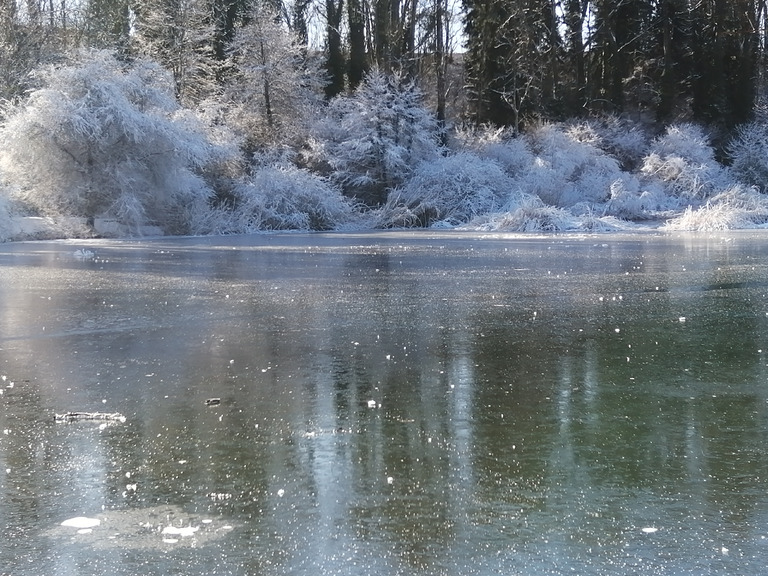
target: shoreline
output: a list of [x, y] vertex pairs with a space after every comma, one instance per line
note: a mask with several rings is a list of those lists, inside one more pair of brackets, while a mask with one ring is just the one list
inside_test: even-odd
[[[531, 231], [484, 230], [467, 228], [428, 228], [346, 229], [322, 231], [290, 230], [261, 231], [243, 234], [173, 235], [62, 237], [34, 238], [18, 238], [1, 241], [0, 245], [41, 244], [45, 243], [66, 244], [79, 248], [86, 258], [89, 253], [83, 247], [114, 243], [122, 244], [161, 243], [183, 243], [195, 242], [214, 247], [225, 244], [233, 248], [251, 246], [250, 239], [261, 238], [266, 240], [289, 239], [297, 240], [312, 237], [318, 240], [348, 239], [365, 243], [380, 240], [384, 242], [395, 240], [434, 241], [460, 239], [475, 239], [479, 241], [508, 240], [571, 240], [575, 241], [600, 238], [621, 241], [647, 237], [682, 237], [703, 238], [724, 237], [725, 241], [735, 236], [739, 237], [768, 234], [768, 228], [762, 227], [703, 231], [668, 229], [660, 223], [644, 225], [635, 225], [623, 229], [597, 230]], [[326, 243], [321, 241], [318, 248]]]

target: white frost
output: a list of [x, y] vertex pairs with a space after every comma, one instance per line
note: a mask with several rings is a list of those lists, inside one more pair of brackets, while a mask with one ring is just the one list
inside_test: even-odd
[[163, 535], [177, 536], [181, 536], [182, 538], [194, 535], [194, 533], [198, 531], [200, 527], [194, 526], [180, 527], [168, 526], [161, 531]]
[[81, 516], [68, 519], [62, 522], [61, 526], [83, 529], [92, 528], [100, 525], [101, 521], [99, 519], [93, 518], [83, 517]]

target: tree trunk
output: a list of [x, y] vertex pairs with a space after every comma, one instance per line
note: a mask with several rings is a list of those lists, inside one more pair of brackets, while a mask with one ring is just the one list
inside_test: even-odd
[[674, 74], [674, 59], [672, 47], [673, 31], [673, 6], [671, 6], [672, 0], [661, 0], [660, 12], [662, 21], [662, 42], [663, 64], [662, 74], [660, 84], [660, 98], [657, 110], [657, 116], [661, 119], [666, 118], [672, 110], [674, 100], [676, 92], [676, 84]]
[[367, 68], [365, 44], [365, 39], [364, 16], [361, 4], [361, 0], [348, 0], [347, 10], [348, 14], [349, 51], [348, 74], [349, 87], [350, 91], [354, 91], [362, 80]]
[[583, 30], [586, 7], [587, 3], [580, 0], [567, 0], [565, 7], [565, 17], [568, 51], [568, 60], [571, 64], [573, 75], [573, 84], [571, 92], [575, 95], [572, 99], [572, 108], [579, 109], [584, 105], [586, 84], [585, 69], [585, 60], [583, 34]]
[[263, 80], [263, 93], [265, 105], [265, 111], [267, 119], [267, 123], [270, 130], [273, 128], [273, 114], [270, 93], [270, 79], [267, 64], [267, 60], [265, 51], [264, 42], [260, 40], [260, 51], [263, 70], [262, 72]]
[[444, 20], [446, 11], [444, 5], [447, 0], [436, 0], [435, 13], [435, 23], [436, 27], [435, 32], [435, 63], [437, 100], [436, 117], [442, 128], [445, 122], [446, 114], [445, 61]]
[[344, 57], [342, 52], [341, 31], [341, 22], [343, 11], [343, 0], [338, 0], [338, 4], [333, 0], [326, 0], [326, 18], [327, 50], [326, 67], [330, 80], [325, 89], [326, 98], [331, 98], [341, 93], [344, 89], [344, 80], [345, 66]]
[[390, 34], [390, 0], [374, 0], [374, 46], [376, 62], [382, 70], [389, 70], [391, 63], [391, 53], [389, 44]]

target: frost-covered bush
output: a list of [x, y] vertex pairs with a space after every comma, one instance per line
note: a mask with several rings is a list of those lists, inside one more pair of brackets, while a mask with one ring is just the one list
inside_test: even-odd
[[511, 177], [518, 177], [526, 173], [534, 163], [535, 158], [524, 138], [516, 136], [510, 129], [487, 126], [479, 127], [461, 127], [454, 132], [452, 147], [459, 151], [469, 151], [481, 157], [496, 161]]
[[478, 217], [471, 222], [468, 227], [485, 231], [534, 232], [555, 232], [573, 229], [577, 228], [577, 221], [570, 212], [564, 209], [547, 205], [539, 197], [525, 195], [509, 203], [504, 211], [493, 213]]
[[648, 207], [643, 201], [642, 194], [637, 180], [633, 178], [617, 179], [611, 184], [610, 191], [610, 197], [604, 208], [604, 213], [623, 218], [630, 219], [635, 219], [644, 217], [647, 213]]
[[596, 139], [593, 143], [606, 153], [617, 159], [624, 170], [633, 170], [640, 164], [648, 149], [649, 139], [646, 133], [636, 124], [614, 116], [608, 116], [590, 120], [585, 124], [594, 135]]
[[688, 206], [682, 215], [677, 216], [666, 223], [665, 228], [672, 230], [711, 231], [751, 228], [765, 225], [768, 221], [768, 199], [753, 188], [746, 188], [740, 185], [735, 185], [713, 196], [702, 206], [695, 208]]
[[730, 144], [728, 152], [732, 161], [731, 169], [735, 177], [747, 185], [755, 186], [764, 193], [768, 188], [768, 124], [755, 122], [740, 126], [736, 135]]
[[677, 156], [683, 159], [688, 163], [694, 165], [708, 165], [716, 162], [713, 149], [706, 134], [700, 126], [688, 123], [670, 125], [662, 135], [654, 139], [651, 144], [651, 152], [663, 157]]
[[656, 183], [651, 182], [641, 187], [640, 181], [633, 175], [628, 174], [624, 177], [613, 182], [610, 189], [610, 199], [601, 207], [597, 206], [591, 207], [596, 210], [600, 209], [603, 216], [611, 216], [628, 220], [645, 220], [663, 218], [669, 216], [680, 208], [680, 200], [667, 194], [663, 186]]
[[725, 172], [715, 159], [714, 152], [704, 133], [699, 127], [689, 124], [669, 126], [665, 133], [651, 143], [649, 154], [644, 158], [641, 168], [641, 174], [648, 181], [661, 183], [668, 195], [678, 198], [686, 202], [695, 200], [700, 202], [728, 184]]
[[342, 227], [351, 222], [355, 214], [354, 206], [348, 198], [344, 197], [338, 188], [324, 178], [285, 162], [275, 162], [256, 167], [252, 176], [242, 181], [232, 191], [233, 206], [219, 209], [217, 217], [200, 224], [209, 227], [208, 232], [223, 233], [248, 233], [267, 230], [328, 230]]
[[0, 153], [0, 162], [16, 192], [14, 197], [29, 209], [42, 215], [82, 217], [91, 220], [100, 216], [112, 217], [135, 230], [146, 224], [158, 225], [172, 233], [186, 231], [186, 222], [179, 216], [193, 204], [206, 205], [211, 190], [199, 175], [199, 170], [211, 159], [212, 148], [200, 132], [194, 119], [179, 108], [174, 99], [172, 82], [167, 73], [151, 62], [141, 61], [125, 64], [106, 51], [84, 52], [77, 64], [39, 70], [36, 75], [39, 86], [26, 100], [10, 110], [0, 133], [4, 146]]
[[463, 151], [471, 151], [477, 153], [481, 152], [487, 145], [501, 142], [506, 136], [508, 129], [488, 124], [477, 125], [475, 124], [461, 124], [454, 127], [450, 134], [448, 145], [451, 149], [458, 152]]
[[369, 73], [353, 95], [336, 97], [330, 104], [326, 115], [315, 125], [312, 160], [316, 164], [329, 166], [332, 179], [342, 187], [345, 193], [373, 206], [382, 204], [389, 190], [401, 185], [409, 176], [414, 167], [422, 161], [434, 159], [439, 155], [439, 127], [434, 115], [422, 106], [422, 95], [413, 83], [408, 83], [395, 76], [388, 76], [377, 69]]
[[475, 216], [499, 210], [512, 197], [516, 196], [513, 181], [496, 162], [479, 158], [473, 154], [464, 152], [421, 163], [402, 187], [391, 192], [381, 212], [380, 226], [387, 227], [421, 225], [455, 226], [467, 222]]
[[623, 176], [618, 161], [602, 151], [596, 144], [599, 140], [593, 131], [581, 126], [565, 127], [547, 124], [536, 128], [527, 135], [532, 150], [536, 157], [530, 170], [518, 180], [520, 188], [525, 192], [539, 196], [545, 203], [560, 207], [569, 207], [581, 202], [586, 202], [602, 204], [610, 198], [611, 185]]

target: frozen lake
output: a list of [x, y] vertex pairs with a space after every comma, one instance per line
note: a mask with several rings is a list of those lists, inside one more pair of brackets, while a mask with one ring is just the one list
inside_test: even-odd
[[[4, 576], [173, 575], [368, 576], [765, 574], [768, 549], [768, 232], [674, 235], [525, 237], [424, 231], [113, 241], [0, 244], [0, 574]], [[126, 421], [54, 423], [54, 414], [70, 411], [121, 413]]]

